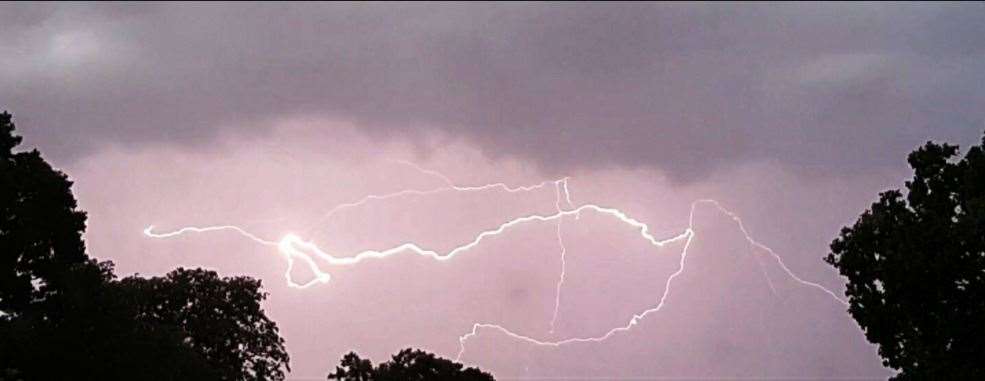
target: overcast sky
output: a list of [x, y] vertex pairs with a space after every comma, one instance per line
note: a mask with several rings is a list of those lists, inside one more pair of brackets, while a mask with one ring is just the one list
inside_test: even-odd
[[[316, 212], [369, 194], [441, 186], [442, 181], [394, 163], [404, 159], [442, 172], [463, 185], [505, 181], [519, 186], [570, 175], [575, 204], [595, 202], [620, 208], [666, 232], [687, 228], [689, 201], [712, 196], [743, 216], [757, 239], [776, 248], [795, 272], [841, 293], [840, 278], [820, 260], [840, 226], [850, 223], [883, 190], [903, 184], [906, 153], [931, 138], [965, 145], [979, 140], [985, 127], [985, 4], [678, 4], [49, 4], [0, 4], [0, 108], [11, 111], [25, 142], [72, 175], [80, 202], [90, 213], [88, 240], [91, 255], [116, 261], [122, 273], [158, 274], [176, 266], [203, 266], [260, 277], [272, 294], [267, 308], [283, 327], [298, 376], [322, 376], [345, 350], [357, 349], [378, 359], [406, 345], [425, 347], [447, 357], [458, 351], [458, 338], [477, 319], [493, 319], [545, 337], [543, 308], [551, 309], [558, 265], [553, 224], [520, 231], [516, 239], [495, 243], [449, 269], [424, 260], [400, 259], [398, 267], [355, 270], [337, 281], [302, 292], [283, 286], [283, 263], [276, 253], [231, 234], [189, 236], [173, 241], [152, 241], [138, 234], [147, 224], [176, 229], [184, 225], [245, 224], [271, 237], [316, 224], [308, 237], [343, 253], [419, 240], [445, 249], [516, 216], [552, 211], [554, 190], [520, 196], [497, 193], [387, 200], [324, 222]], [[697, 250], [709, 260], [693, 274], [693, 288], [677, 293], [680, 306], [622, 341], [557, 350], [532, 349], [487, 332], [464, 360], [510, 375], [677, 376], [884, 376], [886, 371], [842, 307], [792, 284], [785, 299], [756, 282], [777, 269], [761, 262], [722, 264], [739, 256], [762, 257], [734, 239], [737, 229], [710, 210], [701, 221], [714, 227]], [[677, 261], [641, 264], [619, 259], [634, 254], [660, 257], [607, 221], [569, 220], [572, 258], [585, 260], [585, 279], [570, 282], [569, 319], [556, 335], [587, 335], [620, 323], [655, 301]], [[606, 353], [596, 368], [571, 358]], [[475, 268], [504, 268], [495, 274], [477, 275]], [[494, 309], [472, 307], [477, 294]], [[733, 295], [740, 283], [758, 291]], [[369, 284], [381, 274], [395, 283]], [[542, 259], [520, 267], [517, 257]], [[626, 272], [651, 266], [637, 278]]]

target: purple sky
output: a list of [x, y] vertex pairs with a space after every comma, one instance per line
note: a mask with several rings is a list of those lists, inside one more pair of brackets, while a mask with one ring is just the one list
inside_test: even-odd
[[[201, 266], [261, 278], [271, 295], [264, 307], [283, 329], [296, 378], [323, 377], [349, 349], [379, 360], [405, 346], [421, 347], [450, 358], [459, 353], [459, 338], [477, 322], [496, 323], [518, 334], [546, 341], [598, 336], [657, 304], [680, 263], [681, 245], [651, 247], [634, 229], [608, 216], [590, 212], [561, 219], [566, 271], [555, 329], [550, 332], [561, 261], [556, 220], [517, 226], [446, 262], [407, 254], [345, 266], [321, 265], [334, 279], [301, 291], [286, 286], [283, 254], [229, 231], [182, 235], [166, 240], [149, 239], [141, 231], [152, 223], [161, 232], [188, 226], [237, 225], [273, 242], [292, 232], [339, 257], [411, 242], [443, 253], [519, 216], [556, 214], [554, 185], [528, 192], [454, 192], [380, 200], [323, 217], [336, 205], [407, 189], [429, 190], [448, 184], [399, 161], [438, 171], [462, 186], [502, 182], [514, 187], [567, 177], [573, 205], [595, 204], [618, 209], [647, 224], [657, 238], [669, 238], [687, 229], [691, 201], [712, 197], [742, 218], [751, 237], [775, 250], [795, 275], [842, 294], [841, 278], [821, 260], [841, 226], [848, 224], [883, 190], [901, 185], [907, 174], [905, 155], [929, 138], [968, 145], [985, 129], [985, 22], [984, 4], [219, 4], [203, 4], [0, 4], [0, 107], [11, 111], [28, 146], [35, 146], [76, 181], [75, 193], [89, 214], [88, 247], [94, 257], [116, 261], [119, 274], [159, 275], [177, 266]], [[767, 251], [749, 245], [734, 221], [711, 206], [697, 206], [685, 270], [672, 281], [663, 309], [602, 343], [534, 346], [491, 329], [468, 339], [462, 361], [493, 371], [498, 377], [885, 377], [888, 373], [843, 306], [820, 290], [795, 281]], [[292, 275], [305, 281], [313, 275], [298, 265]]]

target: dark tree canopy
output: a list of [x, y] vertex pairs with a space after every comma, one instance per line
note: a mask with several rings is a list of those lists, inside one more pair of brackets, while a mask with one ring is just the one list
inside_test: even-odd
[[260, 302], [267, 297], [261, 290], [261, 281], [246, 277], [220, 278], [216, 272], [199, 269], [189, 270], [179, 268], [160, 278], [149, 278], [129, 277], [120, 282], [124, 288], [136, 293], [137, 319], [142, 322], [167, 326], [180, 327], [183, 342], [194, 348], [228, 380], [281, 379], [285, 376], [282, 368], [288, 368], [289, 357], [284, 347], [284, 340], [279, 336], [277, 325], [264, 315]]
[[[218, 380], [220, 375], [203, 356], [182, 342], [182, 330], [178, 327], [143, 322], [136, 319], [136, 305], [131, 298], [133, 293], [112, 282], [110, 267], [87, 268], [99, 272], [98, 276], [70, 273], [74, 278], [65, 282], [89, 290], [83, 297], [58, 304], [60, 317], [56, 324], [35, 313], [22, 314], [0, 325], [0, 369], [18, 375], [8, 379], [41, 380], [97, 379], [122, 380], [138, 378], [162, 380]], [[45, 315], [55, 314], [47, 311]]]
[[846, 294], [850, 300], [849, 312], [862, 328], [868, 340], [878, 345], [884, 364], [900, 371], [897, 379], [985, 379], [985, 149], [985, 137], [981, 145], [971, 147], [963, 159], [957, 161], [958, 146], [929, 143], [910, 154], [908, 160], [915, 173], [913, 179], [905, 183], [907, 191], [892, 190], [882, 193], [879, 200], [863, 213], [852, 227], [843, 228], [840, 235], [831, 245], [831, 253], [824, 259], [848, 279]]
[[390, 361], [379, 364], [374, 368], [369, 360], [360, 358], [357, 354], [351, 352], [343, 357], [340, 364], [333, 373], [328, 374], [328, 380], [351, 381], [422, 381], [426, 380], [447, 381], [491, 381], [495, 379], [491, 375], [476, 368], [465, 368], [462, 364], [438, 357], [433, 354], [408, 348], [401, 351], [392, 357]]
[[15, 136], [11, 114], [4, 112], [0, 114], [0, 312], [14, 316], [32, 309], [36, 310], [54, 296], [70, 290], [62, 281], [66, 279], [66, 273], [78, 267], [93, 265], [86, 254], [81, 235], [85, 228], [86, 214], [76, 208], [77, 204], [70, 190], [71, 184], [66, 175], [54, 169], [44, 161], [37, 150], [15, 153], [11, 150], [21, 142], [20, 136]]
[[213, 271], [178, 269], [161, 278], [130, 277], [117, 282], [111, 262], [97, 262], [86, 254], [83, 238], [86, 216], [77, 206], [68, 177], [46, 163], [38, 151], [14, 152], [21, 139], [15, 135], [10, 113], [0, 113], [0, 380], [65, 380], [88, 379], [113, 380], [282, 380], [289, 359], [275, 324], [266, 317], [259, 304], [266, 296], [260, 289], [260, 282], [246, 277], [221, 278]]

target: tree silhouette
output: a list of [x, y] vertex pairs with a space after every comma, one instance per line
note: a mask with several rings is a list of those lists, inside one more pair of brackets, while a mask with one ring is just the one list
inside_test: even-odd
[[963, 159], [953, 160], [959, 151], [957, 146], [929, 142], [909, 155], [908, 162], [915, 172], [912, 180], [906, 182], [907, 194], [897, 190], [884, 191], [870, 209], [864, 212], [852, 227], [845, 227], [831, 245], [831, 253], [824, 259], [848, 279], [846, 294], [850, 300], [849, 312], [864, 331], [867, 339], [878, 346], [885, 365], [901, 371], [895, 379], [985, 379], [985, 236], [985, 136], [982, 145], [971, 147]]
[[[71, 184], [66, 175], [54, 169], [42, 159], [38, 150], [16, 153], [12, 151], [22, 140], [13, 134], [14, 128], [11, 114], [4, 112], [0, 114], [0, 217], [0, 309], [0, 313], [13, 317], [32, 311], [39, 312], [46, 310], [43, 306], [73, 290], [65, 284], [67, 272], [83, 267], [96, 265], [86, 255], [81, 235], [85, 227], [86, 214], [77, 209], [77, 203], [70, 190]], [[46, 316], [56, 320], [59, 316]], [[49, 312], [57, 312], [49, 308]]]
[[370, 360], [366, 359], [361, 359], [355, 352], [351, 352], [343, 356], [340, 364], [334, 373], [330, 373], [326, 379], [330, 380], [334, 379], [342, 381], [373, 381], [377, 379], [375, 375], [375, 370]]
[[98, 271], [105, 281], [96, 285], [83, 283], [99, 278], [92, 275], [77, 276], [79, 271], [68, 273], [76, 279], [67, 279], [64, 283], [91, 290], [82, 298], [72, 298], [58, 306], [64, 311], [56, 323], [34, 314], [25, 314], [9, 320], [6, 324], [0, 324], [0, 369], [15, 370], [24, 380], [48, 380], [93, 379], [122, 380], [138, 378], [169, 380], [220, 380], [220, 373], [208, 363], [203, 355], [183, 343], [180, 327], [141, 322], [136, 319], [136, 303], [129, 297], [133, 294], [112, 281], [109, 267], [89, 268]]
[[283, 380], [289, 359], [275, 324], [266, 317], [259, 303], [267, 296], [260, 291], [260, 282], [246, 277], [221, 278], [213, 271], [178, 269], [161, 278], [144, 279], [133, 276], [117, 282], [111, 262], [98, 262], [87, 255], [82, 237], [87, 216], [77, 208], [68, 177], [45, 162], [38, 151], [13, 152], [22, 139], [15, 135], [11, 114], [0, 112], [0, 380], [58, 380], [81, 379], [122, 380], [142, 379], [167, 380]]
[[462, 364], [438, 357], [433, 354], [408, 348], [400, 351], [389, 361], [380, 364], [374, 368], [370, 360], [362, 359], [355, 353], [351, 352], [343, 357], [340, 364], [335, 371], [327, 376], [327, 380], [352, 381], [402, 381], [427, 380], [450, 381], [491, 381], [495, 379], [491, 375], [476, 368], [465, 368]]
[[267, 295], [260, 291], [261, 282], [247, 277], [220, 278], [216, 272], [199, 269], [189, 270], [178, 268], [164, 277], [147, 279], [130, 276], [119, 283], [125, 289], [136, 293], [137, 317], [139, 321], [158, 325], [181, 327], [182, 341], [203, 354], [208, 363], [221, 373], [223, 379], [234, 380], [269, 379], [281, 379], [285, 376], [282, 367], [288, 369], [289, 358], [284, 347], [284, 340], [279, 336], [277, 325], [265, 316], [260, 305]]

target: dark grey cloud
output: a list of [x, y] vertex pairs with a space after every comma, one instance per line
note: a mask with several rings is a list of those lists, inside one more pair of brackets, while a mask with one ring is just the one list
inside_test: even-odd
[[900, 163], [901, 155], [927, 138], [974, 141], [983, 128], [985, 96], [985, 4], [620, 4], [209, 4], [129, 5], [0, 5], [0, 106], [14, 112], [26, 137], [58, 160], [70, 160], [112, 144], [207, 144], [220, 131], [262, 132], [268, 120], [298, 115], [315, 115], [350, 120], [379, 138], [412, 138], [435, 131], [466, 139], [493, 156], [505, 155], [528, 159], [550, 172], [605, 166], [657, 168], [680, 180], [692, 180], [717, 169], [752, 160], [768, 160], [807, 170], [862, 172]]

